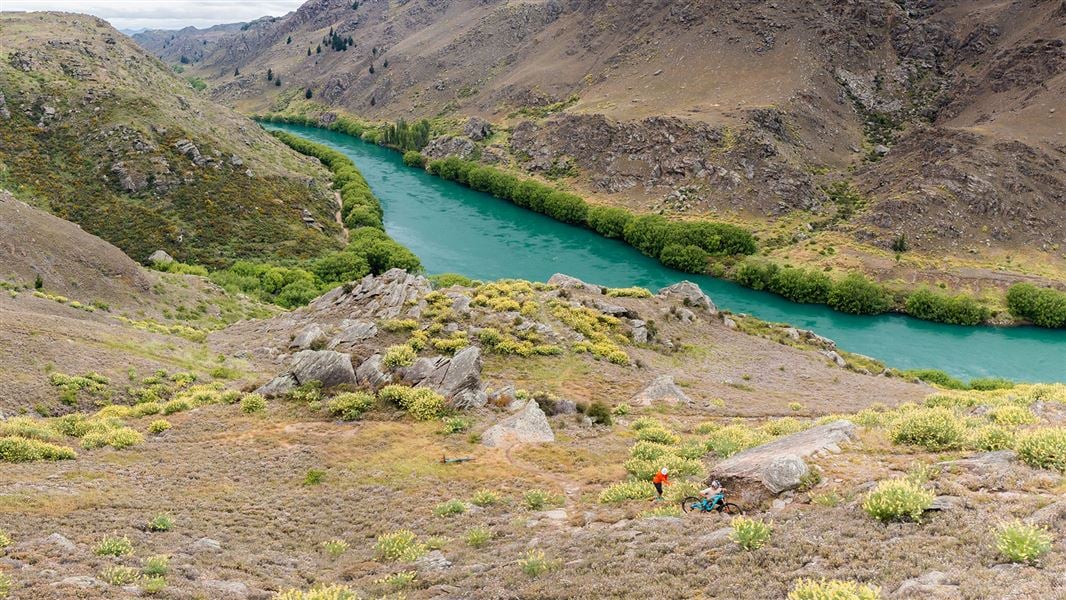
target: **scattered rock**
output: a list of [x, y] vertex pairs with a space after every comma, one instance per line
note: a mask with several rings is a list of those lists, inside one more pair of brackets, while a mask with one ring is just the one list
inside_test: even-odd
[[834, 362], [837, 366], [842, 368], [846, 368], [848, 364], [847, 362], [840, 354], [833, 350], [825, 350], [820, 353], [822, 354]]
[[200, 586], [211, 592], [211, 598], [228, 598], [243, 599], [248, 597], [250, 591], [247, 585], [239, 581], [232, 581], [205, 579], [198, 582]]
[[212, 159], [203, 156], [195, 144], [191, 140], [185, 139], [180, 139], [173, 145], [176, 149], [190, 159], [196, 166], [203, 166]]
[[487, 121], [479, 117], [473, 116], [468, 119], [464, 128], [464, 135], [475, 141], [480, 141], [492, 135], [493, 129], [491, 124]]
[[491, 447], [500, 447], [518, 443], [539, 443], [554, 442], [555, 437], [546, 416], [535, 401], [531, 400], [518, 412], [505, 418], [482, 434], [482, 444]]
[[556, 273], [549, 278], [547, 283], [564, 289], [575, 289], [598, 293], [602, 293], [602, 287], [587, 283], [579, 279], [560, 273]]
[[1060, 500], [1036, 511], [1029, 516], [1026, 521], [1033, 524], [1045, 526], [1051, 529], [1059, 529], [1059, 521], [1066, 521], [1066, 500]]
[[175, 259], [165, 251], [160, 249], [151, 254], [148, 259], [149, 263], [162, 264], [167, 264], [175, 262]]
[[193, 554], [210, 552], [211, 553], [221, 552], [222, 547], [220, 542], [210, 538], [204, 537], [197, 540], [190, 545], [189, 551]]
[[965, 503], [963, 499], [958, 496], [945, 495], [941, 495], [935, 497], [928, 510], [937, 511], [946, 511], [957, 510], [965, 507]]
[[639, 406], [651, 406], [652, 404], [663, 403], [674, 405], [681, 403], [690, 405], [693, 401], [676, 384], [672, 375], [665, 374], [656, 378], [645, 388], [631, 399], [631, 404]]
[[477, 147], [473, 141], [467, 137], [449, 136], [445, 135], [432, 139], [421, 151], [424, 156], [429, 159], [441, 159], [453, 156], [466, 160], [472, 159], [475, 151]]
[[766, 444], [740, 452], [719, 462], [712, 467], [709, 480], [719, 479], [723, 485], [753, 504], [773, 494], [797, 487], [808, 468], [803, 458], [828, 452], [839, 452], [839, 445], [853, 439], [855, 435], [855, 426], [848, 420], [840, 420], [779, 438]]
[[674, 300], [679, 299], [684, 306], [699, 308], [706, 310], [713, 314], [717, 314], [717, 308], [711, 300], [700, 288], [697, 284], [687, 281], [683, 281], [659, 290], [658, 297]]
[[397, 318], [407, 311], [414, 311], [419, 299], [432, 290], [429, 280], [422, 276], [412, 275], [401, 269], [392, 269], [378, 276], [367, 275], [354, 286], [346, 285], [335, 288], [312, 302], [305, 310], [307, 314], [325, 313], [343, 311], [348, 318], [362, 318], [375, 320]]
[[728, 317], [723, 317], [723, 323], [727, 328], [735, 330], [739, 327], [736, 322], [732, 319]]
[[873, 153], [877, 156], [881, 157], [885, 156], [889, 153], [890, 149], [886, 146], [882, 144], [877, 144], [873, 149]]
[[416, 560], [415, 564], [420, 570], [427, 571], [439, 571], [451, 567], [452, 563], [445, 557], [441, 551], [437, 550], [433, 550]]
[[891, 597], [900, 600], [945, 600], [963, 598], [957, 585], [948, 583], [950, 580], [947, 574], [937, 571], [932, 571], [921, 576], [903, 581]]
[[321, 327], [315, 323], [311, 323], [304, 328], [300, 333], [295, 336], [289, 345], [289, 349], [309, 349], [323, 338], [325, 334]]
[[266, 397], [274, 397], [284, 395], [299, 385], [296, 380], [289, 372], [276, 377], [257, 389], [256, 393], [260, 394]]
[[606, 314], [617, 317], [623, 317], [634, 318], [638, 316], [635, 312], [628, 308], [620, 305], [614, 304], [600, 300], [596, 300], [592, 302], [593, 307]]
[[76, 551], [76, 545], [64, 536], [58, 533], [53, 533], [42, 541], [42, 545], [51, 546], [64, 552], [72, 552]]
[[638, 319], [629, 319], [628, 322], [631, 328], [631, 333], [633, 341], [639, 344], [648, 343], [650, 338], [645, 321]]

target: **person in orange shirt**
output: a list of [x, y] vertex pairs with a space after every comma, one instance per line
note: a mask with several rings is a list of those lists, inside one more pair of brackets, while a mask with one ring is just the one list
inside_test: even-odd
[[652, 481], [657, 493], [655, 501], [662, 501], [663, 485], [670, 485], [668, 478], [668, 469], [664, 467], [652, 477]]

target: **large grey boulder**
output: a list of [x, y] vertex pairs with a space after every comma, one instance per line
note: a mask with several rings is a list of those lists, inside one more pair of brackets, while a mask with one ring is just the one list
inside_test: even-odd
[[555, 437], [546, 416], [534, 400], [529, 400], [521, 410], [505, 418], [484, 432], [481, 437], [484, 445], [490, 447], [504, 447], [519, 443], [541, 443], [554, 442]]
[[961, 599], [963, 596], [958, 585], [952, 582], [952, 578], [940, 571], [931, 571], [915, 578], [904, 580], [895, 591], [888, 597], [900, 600], [948, 600]]
[[410, 385], [431, 388], [447, 398], [453, 407], [461, 409], [477, 408], [486, 405], [488, 397], [481, 379], [482, 362], [480, 349], [476, 346], [468, 346], [451, 357], [421, 358], [400, 373], [404, 382]]
[[375, 320], [396, 318], [407, 313], [413, 317], [419, 300], [433, 289], [430, 283], [425, 277], [410, 274], [400, 269], [392, 269], [378, 276], [368, 275], [355, 284], [337, 287], [318, 298], [300, 312], [307, 314], [343, 314], [345, 318], [353, 319], [360, 318]]
[[680, 403], [691, 404], [692, 400], [676, 384], [672, 375], [666, 374], [656, 378], [646, 387], [631, 399], [631, 404], [638, 406], [649, 406], [660, 403], [675, 405]]
[[321, 382], [324, 388], [345, 384], [353, 384], [357, 383], [355, 371], [352, 366], [350, 354], [328, 351], [302, 350], [294, 355], [288, 370], [258, 389], [257, 392], [266, 396], [276, 396], [287, 392], [295, 387], [315, 381]]
[[383, 358], [381, 354], [374, 354], [363, 362], [356, 370], [356, 378], [358, 383], [365, 385], [376, 391], [392, 382], [392, 375], [385, 370], [383, 363]]
[[325, 337], [325, 333], [317, 323], [311, 323], [302, 329], [293, 339], [289, 345], [289, 349], [306, 349], [310, 348], [320, 340]]
[[701, 308], [713, 314], [717, 314], [717, 308], [711, 300], [701, 289], [697, 284], [687, 281], [683, 281], [659, 290], [658, 297], [673, 300], [679, 300], [684, 306], [688, 307]]
[[708, 481], [716, 479], [720, 481], [735, 494], [740, 495], [745, 501], [754, 503], [799, 486], [802, 478], [809, 470], [804, 459], [817, 455], [840, 452], [840, 445], [855, 438], [855, 426], [849, 420], [840, 420], [779, 438], [771, 442], [738, 453], [717, 463], [712, 467]]
[[598, 293], [602, 292], [601, 286], [587, 283], [579, 279], [560, 273], [556, 273], [549, 278], [547, 283], [564, 289], [575, 289]]
[[342, 345], [353, 345], [371, 338], [375, 336], [379, 331], [373, 322], [365, 320], [346, 320], [341, 323], [342, 330], [329, 342], [328, 348], [332, 350]]

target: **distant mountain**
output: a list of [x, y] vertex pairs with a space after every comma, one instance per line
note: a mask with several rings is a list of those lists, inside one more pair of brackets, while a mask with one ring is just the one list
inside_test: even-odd
[[180, 74], [152, 57], [101, 19], [60, 13], [6, 13], [0, 16], [8, 53], [0, 63], [0, 186], [112, 243], [140, 262], [159, 248], [182, 260], [221, 265], [239, 258], [303, 258], [340, 245], [334, 194], [322, 184], [328, 175], [317, 163], [293, 152], [248, 119], [210, 101], [202, 91], [203, 81]]
[[[939, 282], [947, 274], [959, 285], [1002, 285], [1002, 271], [1026, 271], [1066, 280], [1066, 146], [1062, 99], [1066, 91], [1066, 6], [1060, 2], [825, 0], [801, 3], [544, 0], [382, 1], [312, 0], [284, 18], [261, 20], [219, 35], [183, 34], [168, 42], [138, 38], [150, 51], [211, 81], [211, 97], [245, 112], [340, 109], [369, 119], [434, 118], [437, 130], [458, 133], [466, 116], [485, 117], [505, 134], [480, 144], [516, 169], [551, 177], [564, 176], [586, 195], [644, 210], [727, 216], [757, 229], [777, 258], [828, 267], [861, 266], [886, 278]], [[954, 266], [886, 259], [895, 248], [958, 259]], [[267, 77], [268, 68], [283, 79], [280, 87]]]

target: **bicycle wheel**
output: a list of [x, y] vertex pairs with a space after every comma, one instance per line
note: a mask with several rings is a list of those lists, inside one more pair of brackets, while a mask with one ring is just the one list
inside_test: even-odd
[[681, 507], [684, 512], [700, 512], [700, 505], [701, 499], [697, 497], [693, 497], [685, 497], [681, 502]]
[[733, 503], [725, 503], [719, 508], [719, 512], [732, 516], [741, 516], [744, 514], [742, 509], [737, 505]]

